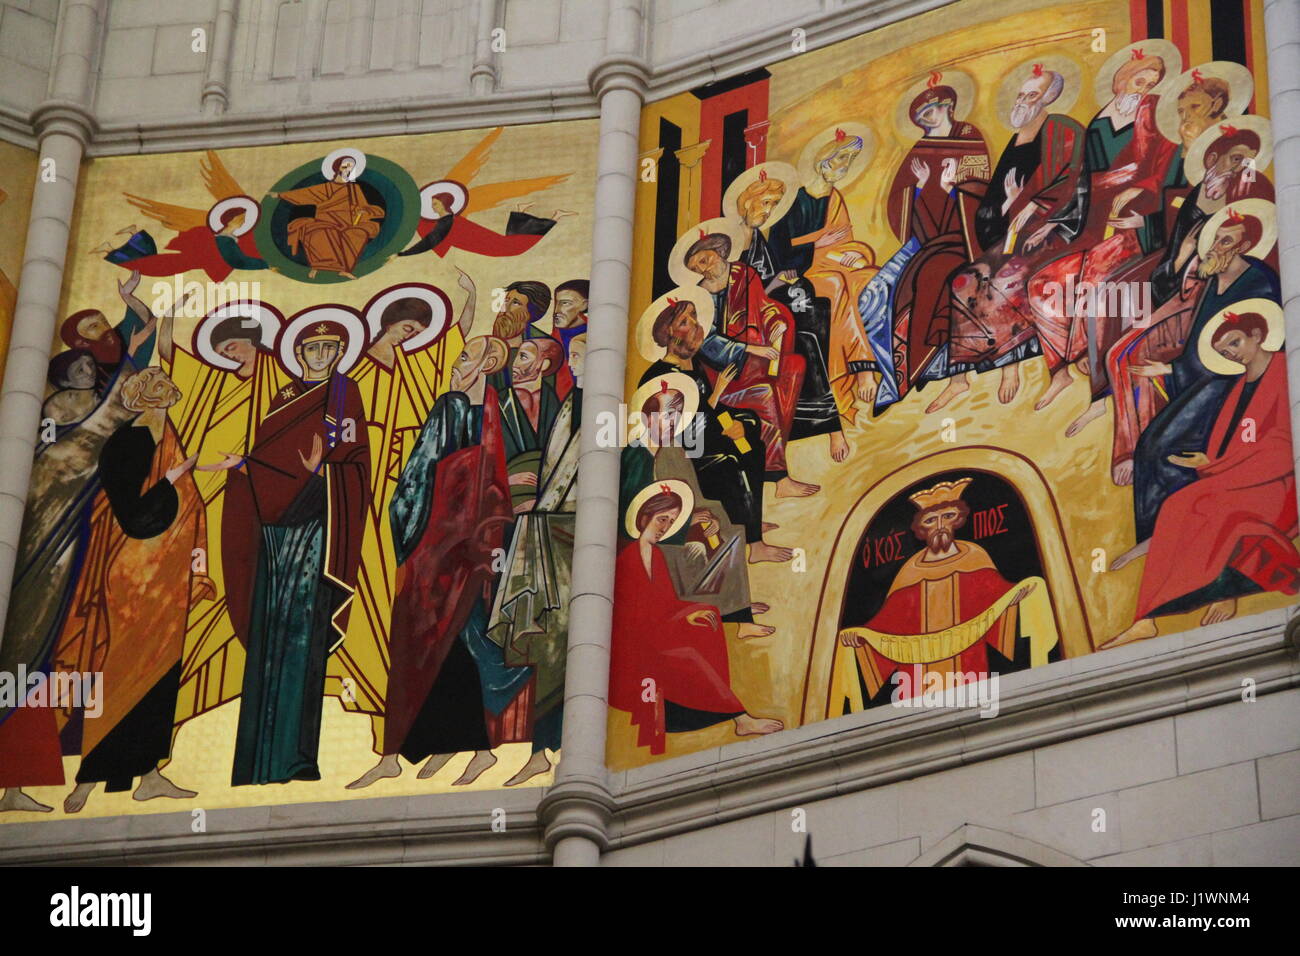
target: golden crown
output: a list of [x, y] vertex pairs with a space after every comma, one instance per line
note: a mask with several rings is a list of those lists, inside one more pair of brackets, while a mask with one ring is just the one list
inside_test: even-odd
[[970, 477], [964, 477], [950, 482], [941, 482], [930, 488], [910, 495], [908, 499], [922, 511], [935, 506], [960, 499], [966, 487], [974, 480]]

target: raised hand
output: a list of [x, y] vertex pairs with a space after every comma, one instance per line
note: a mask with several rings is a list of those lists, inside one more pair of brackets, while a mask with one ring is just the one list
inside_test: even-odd
[[301, 462], [304, 468], [311, 474], [315, 474], [319, 468], [323, 455], [323, 443], [321, 435], [317, 434], [313, 436], [311, 453], [310, 457], [304, 457], [299, 450], [298, 454]]
[[118, 283], [119, 294], [124, 299], [130, 296], [138, 286], [140, 281], [141, 275], [139, 271], [132, 271], [129, 277], [124, 281]]

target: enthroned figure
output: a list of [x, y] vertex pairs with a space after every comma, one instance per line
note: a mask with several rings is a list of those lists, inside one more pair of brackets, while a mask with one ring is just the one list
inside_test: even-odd
[[380, 233], [379, 221], [386, 215], [383, 209], [368, 202], [364, 192], [351, 177], [358, 163], [351, 155], [344, 155], [335, 160], [331, 166], [332, 178], [325, 183], [282, 192], [268, 192], [267, 196], [294, 205], [315, 207], [312, 216], [290, 220], [287, 233], [290, 251], [296, 254], [301, 246], [310, 264], [308, 278], [314, 278], [320, 270], [331, 271], [350, 279], [365, 246]]

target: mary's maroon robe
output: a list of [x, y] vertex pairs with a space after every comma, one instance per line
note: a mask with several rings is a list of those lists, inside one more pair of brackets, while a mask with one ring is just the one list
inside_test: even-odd
[[[611, 664], [610, 705], [631, 713], [633, 724], [639, 728], [638, 745], [650, 747], [652, 755], [665, 752], [665, 700], [686, 708], [722, 715], [740, 714], [746, 710], [729, 685], [729, 668], [725, 638], [720, 621], [713, 627], [690, 624], [686, 617], [696, 611], [719, 611], [715, 607], [682, 601], [675, 592], [667, 564], [658, 546], [652, 548], [651, 574], [647, 580], [638, 540], [626, 545], [617, 557]], [[643, 686], [645, 679], [653, 680], [653, 700]]]
[[[1263, 588], [1295, 595], [1300, 578], [1300, 557], [1291, 540], [1298, 533], [1285, 355], [1276, 352], [1239, 420], [1235, 413], [1245, 382], [1244, 374], [1229, 393], [1216, 420], [1207, 448], [1209, 463], [1198, 469], [1199, 480], [1169, 496], [1160, 510], [1145, 563], [1136, 616], [1143, 619], [1170, 601], [1207, 586], [1230, 565]], [[1244, 440], [1248, 433], [1237, 422], [1253, 421], [1254, 441]]]

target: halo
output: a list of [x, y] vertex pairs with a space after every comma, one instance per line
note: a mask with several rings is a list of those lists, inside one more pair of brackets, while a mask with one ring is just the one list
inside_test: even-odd
[[366, 166], [366, 156], [362, 151], [349, 147], [342, 147], [331, 152], [321, 162], [321, 172], [326, 182], [332, 181], [335, 174], [332, 169], [333, 164], [339, 159], [346, 156], [352, 158], [355, 164], [348, 182], [356, 182], [364, 171]]
[[420, 299], [428, 303], [433, 312], [429, 325], [423, 330], [401, 344], [404, 352], [412, 353], [428, 347], [438, 341], [448, 328], [452, 307], [449, 297], [438, 287], [422, 283], [406, 283], [381, 291], [368, 302], [363, 310], [372, 343], [382, 332], [380, 320], [385, 309], [394, 302], [406, 298]]
[[282, 367], [295, 378], [301, 378], [303, 373], [294, 351], [297, 336], [300, 331], [313, 322], [324, 320], [339, 322], [348, 330], [348, 341], [341, 357], [335, 368], [335, 373], [344, 374], [350, 370], [360, 356], [367, 340], [364, 321], [356, 311], [346, 306], [338, 305], [318, 305], [307, 309], [294, 316], [283, 330], [279, 340], [279, 356]]
[[1262, 227], [1260, 242], [1248, 252], [1253, 258], [1260, 259], [1266, 258], [1276, 242], [1278, 233], [1276, 211], [1276, 206], [1271, 201], [1255, 198], [1239, 200], [1224, 207], [1214, 214], [1201, 229], [1197, 245], [1198, 256], [1204, 259], [1221, 224], [1227, 219], [1229, 211], [1233, 210], [1240, 215], [1252, 215], [1260, 220]]
[[257, 222], [260, 215], [260, 206], [252, 197], [245, 195], [239, 195], [226, 198], [213, 205], [208, 213], [208, 227], [214, 233], [220, 232], [223, 227], [221, 223], [221, 216], [227, 211], [233, 208], [238, 208], [244, 211], [244, 223], [231, 233], [236, 237], [241, 236], [253, 229]]
[[1245, 115], [1232, 118], [1230, 122], [1216, 123], [1197, 137], [1188, 150], [1184, 162], [1184, 174], [1189, 183], [1194, 186], [1201, 183], [1204, 177], [1204, 156], [1210, 145], [1223, 135], [1221, 126], [1230, 125], [1239, 129], [1251, 129], [1260, 137], [1260, 150], [1254, 161], [1256, 173], [1261, 173], [1271, 165], [1273, 157], [1273, 135], [1270, 122], [1267, 118], [1253, 115]]
[[1054, 71], [1063, 75], [1064, 83], [1060, 96], [1045, 108], [1047, 112], [1053, 114], [1068, 114], [1078, 98], [1082, 83], [1083, 69], [1080, 63], [1072, 58], [1060, 53], [1047, 53], [1034, 56], [1019, 63], [1005, 74], [996, 93], [995, 110], [998, 119], [1006, 129], [1012, 129], [1010, 118], [1015, 99], [1024, 83], [1031, 76], [1034, 64], [1041, 64], [1044, 69]]
[[1172, 88], [1182, 69], [1182, 56], [1177, 46], [1169, 40], [1152, 38], [1133, 42], [1117, 51], [1106, 60], [1096, 75], [1094, 86], [1094, 97], [1098, 106], [1103, 106], [1113, 98], [1112, 84], [1114, 76], [1122, 65], [1130, 60], [1134, 51], [1140, 49], [1146, 55], [1159, 56], [1164, 63], [1165, 71], [1162, 80], [1146, 94], [1159, 96]]
[[781, 199], [774, 207], [764, 226], [769, 227], [781, 219], [793, 204], [800, 183], [798, 171], [792, 165], [783, 162], [771, 161], [758, 164], [743, 171], [731, 184], [725, 192], [722, 203], [723, 217], [743, 225], [737, 204], [740, 194], [758, 179], [761, 173], [765, 173], [768, 179], [782, 182], [786, 187]]
[[660, 540], [665, 540], [675, 535], [688, 520], [694, 509], [694, 495], [689, 485], [678, 479], [656, 480], [636, 494], [632, 500], [625, 515], [625, 531], [634, 540], [638, 539], [640, 534], [635, 525], [636, 517], [643, 504], [656, 494], [666, 490], [675, 493], [681, 498], [682, 506], [680, 514]]
[[682, 372], [668, 372], [657, 376], [639, 387], [633, 394], [627, 405], [630, 420], [632, 415], [636, 415], [636, 421], [629, 424], [627, 440], [629, 444], [639, 440], [647, 430], [640, 414], [641, 409], [649, 398], [660, 391], [663, 383], [683, 394], [684, 400], [682, 420], [689, 423], [697, 413], [699, 405], [699, 391], [697, 383]]
[[813, 180], [816, 174], [814, 159], [816, 154], [832, 139], [836, 136], [836, 129], [843, 130], [847, 136], [858, 136], [864, 141], [861, 152], [844, 177], [834, 185], [842, 192], [863, 173], [869, 165], [877, 145], [875, 133], [871, 127], [863, 123], [855, 121], [842, 121], [828, 127], [808, 140], [801, 151], [797, 165], [801, 183], [805, 184]]
[[940, 72], [938, 84], [950, 86], [957, 94], [957, 102], [953, 114], [955, 120], [963, 120], [970, 114], [977, 96], [977, 88], [974, 79], [965, 71], [957, 69], [946, 69], [941, 72], [935, 71], [910, 84], [898, 100], [894, 112], [894, 129], [900, 142], [910, 147], [923, 131], [910, 118], [910, 105], [916, 97], [930, 87], [930, 79], [933, 73]]
[[687, 251], [700, 237], [701, 230], [704, 234], [723, 233], [731, 239], [731, 248], [728, 260], [733, 263], [739, 259], [749, 237], [748, 230], [735, 220], [723, 217], [718, 217], [698, 224], [681, 235], [670, 253], [668, 268], [670, 278], [679, 286], [697, 286], [701, 277], [687, 268], [683, 259]]
[[240, 363], [226, 357], [215, 351], [211, 343], [212, 332], [222, 320], [235, 316], [243, 317], [256, 322], [261, 327], [260, 346], [269, 349], [274, 348], [280, 330], [284, 322], [284, 317], [276, 308], [258, 300], [237, 300], [223, 304], [200, 319], [193, 334], [192, 347], [195, 355], [208, 365], [225, 370], [234, 371], [240, 369]]
[[665, 349], [654, 342], [652, 333], [655, 319], [669, 304], [669, 299], [690, 301], [695, 307], [701, 326], [707, 334], [712, 325], [715, 307], [711, 294], [698, 285], [678, 286], [656, 299], [643, 311], [636, 325], [636, 340], [639, 353], [651, 363], [664, 358]]
[[1253, 312], [1262, 315], [1268, 325], [1268, 331], [1261, 346], [1267, 352], [1277, 352], [1283, 347], [1285, 332], [1285, 325], [1282, 307], [1272, 300], [1263, 298], [1252, 298], [1233, 303], [1214, 315], [1203, 329], [1198, 342], [1198, 353], [1202, 362], [1209, 371], [1222, 375], [1239, 375], [1245, 370], [1241, 364], [1228, 359], [1213, 349], [1210, 344], [1217, 329], [1224, 324], [1225, 315], [1229, 312], [1240, 314]]
[[[1229, 86], [1229, 101], [1224, 112], [1224, 117], [1234, 117], [1243, 113], [1254, 94], [1254, 82], [1250, 71], [1243, 65], [1227, 61], [1214, 61], [1198, 65], [1194, 69], [1207, 78], [1213, 77], [1225, 80]], [[1192, 70], [1188, 70], [1178, 76], [1159, 100], [1156, 110], [1156, 124], [1162, 135], [1171, 142], [1182, 144], [1178, 131], [1177, 103], [1179, 95], [1192, 83]]]
[[454, 214], [458, 214], [465, 208], [468, 198], [468, 190], [463, 184], [452, 180], [441, 180], [429, 184], [421, 188], [420, 192], [421, 206], [421, 216], [426, 219], [436, 219], [440, 216], [431, 208], [431, 201], [434, 196], [441, 193], [449, 194], [454, 198], [449, 211]]

